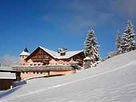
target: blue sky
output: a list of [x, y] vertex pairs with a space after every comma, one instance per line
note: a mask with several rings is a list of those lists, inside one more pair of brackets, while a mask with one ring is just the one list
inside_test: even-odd
[[100, 46], [100, 53], [102, 57], [106, 56], [108, 52], [116, 49], [115, 44], [115, 40], [117, 31], [123, 32], [126, 26], [128, 20], [131, 20], [136, 29], [136, 1], [134, 0], [0, 0], [0, 37], [1, 35], [0, 44], [0, 57], [7, 55], [14, 56], [18, 57], [19, 53], [26, 47], [32, 52], [37, 46], [43, 46], [53, 50], [58, 50], [56, 49], [60, 47], [64, 47], [70, 50], [79, 50], [84, 48], [83, 44], [86, 38], [88, 31], [88, 25], [93, 26], [98, 42]]

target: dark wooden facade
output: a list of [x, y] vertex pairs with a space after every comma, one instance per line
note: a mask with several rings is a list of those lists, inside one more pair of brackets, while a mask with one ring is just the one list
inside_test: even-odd
[[28, 59], [32, 59], [33, 62], [43, 62], [43, 65], [49, 64], [49, 61], [54, 57], [51, 56], [46, 52], [39, 48], [37, 49], [29, 56], [24, 60], [28, 61]]
[[0, 90], [3, 90], [10, 89], [10, 88], [15, 80], [13, 79], [0, 79]]
[[80, 63], [78, 64], [81, 66], [83, 66], [83, 60], [85, 57], [84, 53], [82, 52], [78, 54], [74, 56], [73, 55], [73, 60]]

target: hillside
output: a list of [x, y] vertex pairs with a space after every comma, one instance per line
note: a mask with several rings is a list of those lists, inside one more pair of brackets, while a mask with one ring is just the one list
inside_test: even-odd
[[81, 71], [75, 74], [67, 76], [56, 77], [48, 78], [42, 78], [29, 80], [26, 85], [24, 85], [21, 87], [12, 91], [10, 89], [9, 95], [2, 97], [1, 96], [0, 102], [136, 102], [136, 55], [136, 51], [132, 51], [130, 52], [125, 54], [119, 55], [105, 61], [100, 64], [95, 68], [93, 68]]

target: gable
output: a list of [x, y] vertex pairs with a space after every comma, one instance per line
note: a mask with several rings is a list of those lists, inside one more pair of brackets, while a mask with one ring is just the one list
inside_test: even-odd
[[77, 54], [73, 56], [71, 56], [75, 59], [84, 59], [85, 57], [84, 52], [81, 52]]
[[30, 59], [34, 62], [42, 62], [40, 61], [44, 62], [42, 61], [48, 61], [52, 59], [50, 58], [54, 58], [42, 49], [38, 47], [35, 51], [30, 54], [25, 60], [28, 61]]

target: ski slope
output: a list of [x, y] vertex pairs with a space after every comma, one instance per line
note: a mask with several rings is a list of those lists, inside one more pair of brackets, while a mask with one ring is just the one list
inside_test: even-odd
[[124, 54], [116, 56], [101, 63], [96, 67], [81, 71], [75, 74], [67, 76], [54, 77], [50, 78], [42, 78], [29, 80], [26, 85], [24, 85], [18, 88], [13, 91], [10, 90], [9, 94], [6, 95], [0, 98], [0, 102], [136, 102], [136, 51], [131, 51], [131, 52]]

